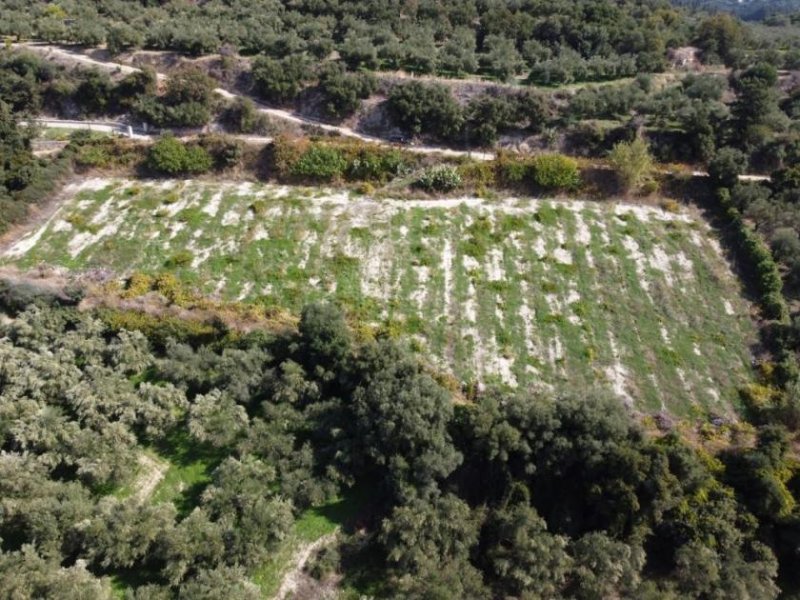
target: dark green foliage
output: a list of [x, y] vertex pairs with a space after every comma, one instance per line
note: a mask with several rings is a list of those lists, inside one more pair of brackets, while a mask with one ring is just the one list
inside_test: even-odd
[[724, 61], [726, 65], [735, 66], [740, 62], [745, 40], [745, 31], [741, 23], [735, 17], [724, 13], [709, 17], [702, 22], [697, 31], [695, 42], [704, 53], [704, 62], [713, 62], [718, 59]]
[[619, 119], [625, 117], [647, 97], [647, 93], [638, 82], [629, 85], [619, 86], [594, 86], [581, 89], [572, 97], [565, 112], [569, 118], [578, 120], [589, 119]]
[[[506, 592], [517, 595], [535, 591], [545, 596], [555, 596], [564, 587], [573, 561], [567, 552], [568, 538], [548, 533], [546, 523], [526, 501], [497, 509], [487, 525], [486, 542], [489, 546], [486, 555], [490, 575]], [[528, 494], [523, 494], [523, 499], [528, 500]]]
[[17, 119], [12, 113], [9, 106], [4, 103], [0, 102], [0, 185], [3, 192], [16, 191], [23, 189], [31, 182], [36, 175], [38, 165], [31, 151], [31, 142], [32, 132], [19, 126]]
[[266, 114], [258, 112], [254, 102], [248, 98], [237, 98], [234, 102], [225, 109], [221, 115], [221, 119], [233, 132], [238, 133], [265, 134], [269, 132], [270, 126], [269, 120]]
[[740, 254], [741, 262], [759, 295], [761, 305], [764, 315], [767, 319], [779, 320], [786, 320], [789, 312], [782, 294], [783, 283], [779, 269], [768, 247], [760, 235], [743, 219], [741, 214], [732, 203], [730, 191], [726, 188], [719, 188], [718, 197], [725, 218], [729, 225], [727, 234], [730, 239], [730, 243], [735, 251]]
[[169, 78], [162, 102], [166, 108], [164, 123], [180, 127], [194, 127], [203, 125], [210, 120], [214, 96], [213, 89], [215, 85], [214, 81], [199, 69], [187, 68], [174, 74]]
[[571, 549], [574, 561], [574, 576], [570, 589], [575, 598], [589, 600], [600, 600], [616, 594], [627, 595], [637, 589], [641, 580], [641, 571], [644, 565], [645, 554], [641, 548], [618, 541], [602, 533], [589, 533], [575, 541]]
[[[521, 397], [500, 407], [489, 397], [476, 416], [475, 424], [483, 437], [481, 452], [504, 477], [526, 481], [535, 492], [532, 499], [539, 512], [554, 531], [573, 535], [599, 529], [607, 530], [617, 535], [630, 533], [648, 517], [641, 509], [656, 502], [661, 492], [649, 482], [663, 477], [661, 461], [643, 446], [640, 434], [631, 424], [618, 401], [600, 396], [589, 401], [566, 397], [553, 402]], [[536, 464], [535, 474], [526, 464]], [[605, 478], [611, 472], [615, 473], [613, 481]]]
[[0, 232], [5, 231], [10, 225], [21, 222], [26, 218], [30, 207], [44, 202], [50, 198], [57, 187], [71, 171], [73, 157], [76, 149], [74, 145], [69, 146], [60, 154], [48, 162], [38, 160], [33, 154], [31, 144], [34, 133], [32, 129], [20, 126], [17, 117], [4, 102], [0, 99]]
[[[472, 100], [466, 108], [466, 120], [464, 126], [466, 132], [471, 142], [481, 146], [490, 146], [495, 143], [502, 128], [507, 127], [516, 121], [518, 108], [514, 98], [502, 96], [482, 95]], [[531, 122], [538, 123], [539, 116], [535, 100], [531, 99], [527, 107], [531, 112], [530, 116]]]
[[113, 85], [111, 79], [105, 71], [91, 70], [86, 73], [83, 80], [77, 87], [75, 91], [74, 97], [79, 106], [83, 115], [90, 116], [95, 116], [106, 114], [109, 110], [113, 95]]
[[223, 135], [203, 135], [199, 141], [199, 146], [207, 152], [212, 158], [215, 169], [231, 169], [240, 166], [244, 155], [244, 143], [232, 137]]
[[775, 87], [777, 80], [777, 70], [771, 65], [761, 63], [753, 66], [742, 73], [732, 78], [731, 85], [737, 94], [737, 98], [732, 107], [732, 113], [741, 134], [750, 135], [749, 128], [766, 123], [770, 117], [778, 111], [777, 98]]
[[329, 303], [317, 303], [305, 307], [302, 313], [299, 328], [304, 362], [312, 371], [316, 371], [327, 366], [341, 366], [350, 352], [352, 343], [350, 334], [341, 312], [337, 307]]
[[304, 83], [308, 78], [308, 64], [302, 56], [293, 56], [280, 60], [264, 56], [259, 56], [254, 60], [252, 68], [252, 77], [254, 89], [260, 96], [270, 102], [281, 104], [292, 101], [300, 91]]
[[195, 145], [186, 145], [172, 135], [164, 135], [148, 150], [147, 165], [155, 172], [170, 175], [174, 175], [182, 173], [202, 173], [208, 171], [213, 166], [213, 160], [211, 156], [203, 147]]
[[389, 501], [429, 495], [435, 491], [437, 482], [450, 474], [461, 461], [461, 457], [453, 445], [447, 429], [453, 410], [449, 396], [421, 367], [417, 359], [406, 350], [390, 342], [380, 342], [366, 348], [359, 364], [363, 382], [353, 391], [352, 402], [355, 438], [359, 448], [353, 458]]
[[136, 118], [158, 126], [183, 127], [198, 127], [206, 124], [210, 120], [215, 107], [214, 81], [198, 68], [186, 67], [173, 74], [169, 79], [163, 96], [158, 97], [149, 93], [140, 93], [132, 104], [133, 112]]
[[[789, 537], [793, 502], [784, 434], [773, 428], [762, 429], [755, 449], [724, 453], [724, 482], [717, 479], [710, 461], [672, 435], [656, 440], [644, 436], [617, 400], [595, 395], [552, 398], [519, 392], [511, 397], [489, 389], [455, 414], [451, 397], [403, 345], [388, 341], [355, 344], [340, 311], [328, 303], [306, 307], [297, 333], [232, 337], [214, 336], [194, 347], [168, 340], [155, 348], [141, 332], [113, 331], [86, 315], [64, 309], [29, 309], [1, 328], [0, 409], [13, 419], [0, 421], [0, 436], [7, 455], [0, 468], [0, 489], [5, 507], [0, 519], [0, 576], [4, 589], [49, 591], [58, 584], [90, 597], [104, 597], [109, 588], [100, 575], [137, 572], [137, 593], [149, 597], [251, 597], [248, 578], [290, 533], [295, 507], [323, 501], [355, 482], [369, 497], [361, 547], [351, 538], [318, 574], [342, 569], [346, 576], [365, 566], [351, 552], [366, 552], [375, 574], [398, 597], [474, 598], [543, 596], [576, 598], [705, 596], [722, 589], [727, 596], [775, 598], [776, 562], [771, 550], [756, 539], [756, 520], [786, 524]], [[107, 495], [133, 480], [143, 438], [172, 466], [203, 463], [205, 477], [175, 500], [156, 503]], [[61, 568], [68, 557], [85, 561], [86, 571]]]
[[341, 58], [349, 69], [355, 69], [362, 68], [369, 69], [376, 69], [379, 65], [377, 49], [370, 39], [362, 37], [357, 37], [353, 36], [344, 40], [339, 50]]
[[[639, 72], [636, 59], [633, 55], [613, 56], [608, 57], [596, 56], [585, 58], [576, 52], [563, 52], [557, 57], [539, 61], [533, 64], [527, 79], [529, 83], [545, 86], [555, 86], [583, 81], [601, 81], [618, 79], [632, 76]], [[650, 71], [659, 71], [663, 69], [663, 64], [656, 63], [645, 70]]]
[[331, 181], [342, 176], [347, 166], [347, 162], [344, 156], [337, 148], [323, 145], [312, 145], [306, 151], [302, 153], [292, 167], [290, 172], [295, 178], [306, 181]]
[[117, 55], [124, 51], [140, 47], [144, 41], [144, 37], [141, 33], [131, 26], [125, 23], [117, 23], [108, 28], [106, 39], [106, 46], [110, 54], [113, 56]]
[[491, 34], [484, 38], [483, 45], [483, 51], [479, 56], [479, 61], [482, 67], [486, 72], [503, 81], [506, 81], [519, 72], [523, 64], [522, 60], [513, 41], [502, 35]]
[[342, 119], [350, 116], [358, 109], [361, 100], [367, 98], [375, 91], [377, 84], [376, 79], [368, 73], [347, 73], [339, 69], [329, 69], [320, 78], [318, 88], [323, 97], [323, 109], [326, 116], [332, 119]]
[[125, 110], [129, 110], [133, 108], [140, 97], [147, 96], [155, 96], [157, 88], [157, 80], [155, 72], [151, 69], [144, 69], [125, 76], [114, 88], [114, 100], [117, 107]]
[[789, 440], [785, 429], [773, 425], [761, 427], [756, 448], [740, 453], [729, 453], [723, 456], [726, 466], [725, 480], [740, 494], [742, 501], [754, 515], [763, 521], [777, 520], [790, 515], [795, 506], [795, 501], [786, 485], [789, 474], [785, 463]]
[[84, 569], [74, 566], [64, 569], [56, 562], [50, 561], [38, 555], [34, 547], [27, 546], [21, 550], [14, 552], [0, 552], [0, 582], [2, 582], [4, 593], [10, 598], [35, 598], [58, 597], [67, 600], [81, 600], [85, 598], [93, 598], [99, 600], [111, 600], [114, 596], [108, 579], [98, 579]]
[[733, 188], [738, 182], [738, 178], [744, 171], [747, 165], [747, 158], [744, 153], [734, 148], [727, 147], [719, 150], [717, 152], [709, 163], [708, 168], [709, 176], [713, 184], [718, 187]]
[[450, 139], [456, 137], [461, 128], [463, 119], [460, 108], [451, 95], [447, 87], [439, 84], [426, 84], [418, 82], [411, 82], [395, 86], [389, 94], [388, 103], [391, 112], [399, 126], [414, 135], [418, 135], [424, 132], [431, 134], [442, 139]]
[[380, 542], [385, 548], [389, 564], [403, 573], [417, 574], [450, 563], [468, 566], [469, 558], [478, 540], [477, 514], [470, 510], [469, 506], [456, 496], [444, 495], [427, 500], [415, 498], [394, 508], [391, 514], [381, 523]]
[[[323, 60], [334, 51], [352, 68], [400, 68], [419, 73], [482, 73], [503, 79], [551, 58], [570, 57], [564, 62], [574, 80], [585, 72], [595, 79], [625, 72], [616, 65], [634, 63], [640, 71], [655, 71], [663, 67], [666, 46], [675, 47], [690, 43], [691, 18], [659, 2], [638, 3], [628, 0], [600, 7], [590, 0], [554, 3], [545, 9], [534, 3], [509, 4], [444, 2], [435, 6], [412, 6], [399, 13], [397, 7], [385, 2], [367, 5], [349, 0], [334, 5], [301, 3], [288, 6], [266, 0], [251, 0], [244, 4], [224, 3], [210, 7], [204, 4], [99, 0], [95, 3], [68, 2], [57, 5], [40, 0], [26, 4], [17, 0], [4, 0], [1, 34], [34, 36], [54, 42], [68, 41], [90, 44], [106, 40], [115, 49], [142, 42], [145, 47], [197, 55], [232, 48], [249, 55], [263, 53], [277, 59], [307, 55]], [[715, 41], [726, 37], [709, 33], [706, 37]], [[131, 37], [128, 27], [138, 34]]]

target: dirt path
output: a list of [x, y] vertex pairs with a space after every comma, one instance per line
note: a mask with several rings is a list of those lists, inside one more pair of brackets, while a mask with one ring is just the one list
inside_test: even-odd
[[[12, 44], [12, 47], [25, 49], [36, 52], [55, 60], [80, 63], [104, 69], [108, 71], [126, 74], [137, 72], [141, 69], [120, 63], [96, 59], [62, 47], [38, 43], [27, 42]], [[259, 102], [254, 100], [256, 106], [259, 111], [269, 116], [300, 125], [308, 125], [320, 128], [325, 131], [336, 133], [342, 136], [358, 139], [364, 142], [390, 146], [391, 144], [380, 138], [363, 134], [344, 126], [339, 126], [323, 123], [316, 120], [301, 116], [286, 110], [269, 107]], [[455, 150], [448, 148], [436, 146], [403, 146], [406, 150], [421, 154], [441, 154], [447, 156], [461, 156], [488, 161], [494, 159], [494, 153]], [[222, 88], [217, 88], [213, 90], [219, 95], [229, 100], [244, 97]], [[155, 73], [158, 79], [163, 80], [167, 79], [167, 75], [160, 73]]]
[[162, 480], [170, 465], [155, 459], [146, 454], [140, 454], [138, 458], [138, 462], [140, 466], [140, 471], [132, 484], [133, 493], [132, 496], [138, 503], [144, 503], [151, 496], [159, 482]]
[[[258, 111], [275, 118], [299, 125], [311, 126], [346, 137], [357, 139], [364, 142], [388, 146], [394, 145], [381, 138], [360, 133], [349, 127], [333, 125], [302, 116], [287, 110], [269, 107], [251, 97]], [[140, 71], [136, 67], [111, 61], [96, 59], [66, 48], [40, 43], [27, 42], [11, 44], [13, 47], [31, 50], [62, 61], [72, 61], [126, 74]], [[489, 152], [457, 150], [439, 146], [410, 146], [403, 146], [404, 150], [420, 154], [435, 154], [454, 157], [467, 157], [477, 160], [492, 161], [496, 154]], [[214, 92], [229, 100], [246, 97], [223, 88], [215, 88]], [[770, 181], [768, 176], [747, 174], [739, 176], [741, 181]], [[257, 136], [240, 136], [247, 143], [269, 143], [272, 138], [261, 138]], [[162, 73], [156, 73], [158, 80], [166, 80], [168, 76]], [[693, 176], [707, 176], [706, 172], [694, 171]]]
[[288, 600], [298, 590], [305, 575], [303, 571], [307, 563], [313, 554], [321, 548], [334, 540], [339, 530], [337, 530], [320, 538], [314, 542], [302, 546], [295, 554], [292, 559], [292, 564], [289, 570], [285, 573], [278, 591], [274, 596], [274, 600]]

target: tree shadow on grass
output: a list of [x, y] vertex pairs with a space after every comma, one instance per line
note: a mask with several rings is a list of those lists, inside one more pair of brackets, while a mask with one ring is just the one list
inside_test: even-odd
[[172, 466], [161, 483], [167, 487], [161, 500], [173, 502], [177, 510], [179, 518], [184, 518], [199, 504], [202, 493], [211, 481], [211, 473], [222, 461], [226, 455], [224, 451], [205, 444], [200, 444], [193, 440], [185, 430], [177, 429], [169, 433], [156, 447], [158, 454], [168, 460]]

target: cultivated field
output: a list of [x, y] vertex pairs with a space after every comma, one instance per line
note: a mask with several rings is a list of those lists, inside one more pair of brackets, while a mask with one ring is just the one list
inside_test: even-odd
[[10, 246], [1, 262], [29, 268], [43, 262], [73, 269], [108, 268], [120, 273], [172, 271], [205, 292], [225, 299], [262, 302], [298, 310], [308, 300], [332, 295], [367, 319], [391, 331], [412, 334], [432, 356], [462, 380], [500, 381], [513, 385], [562, 382], [603, 384], [642, 411], [665, 409], [685, 416], [704, 409], [727, 414], [735, 400], [735, 387], [749, 376], [749, 347], [755, 336], [747, 305], [707, 225], [688, 213], [625, 205], [508, 199], [493, 201], [470, 198], [454, 200], [377, 201], [327, 190], [259, 185], [170, 181], [154, 183], [93, 179], [74, 187], [74, 194], [47, 223]]

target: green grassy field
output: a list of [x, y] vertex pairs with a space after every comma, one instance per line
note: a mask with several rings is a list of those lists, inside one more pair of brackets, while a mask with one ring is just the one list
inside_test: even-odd
[[736, 403], [736, 387], [750, 376], [749, 347], [756, 335], [738, 284], [705, 222], [685, 212], [674, 214], [654, 208], [572, 201], [449, 199], [445, 200], [377, 201], [328, 190], [249, 184], [88, 180], [75, 188], [75, 194], [49, 221], [8, 248], [1, 262], [25, 268], [44, 262], [75, 270], [107, 268], [119, 273], [170, 271], [208, 295], [298, 309], [307, 301], [331, 296], [364, 319], [388, 330], [411, 335], [431, 357], [461, 380], [519, 384], [604, 385], [643, 412], [667, 409], [680, 416], [729, 412]]

